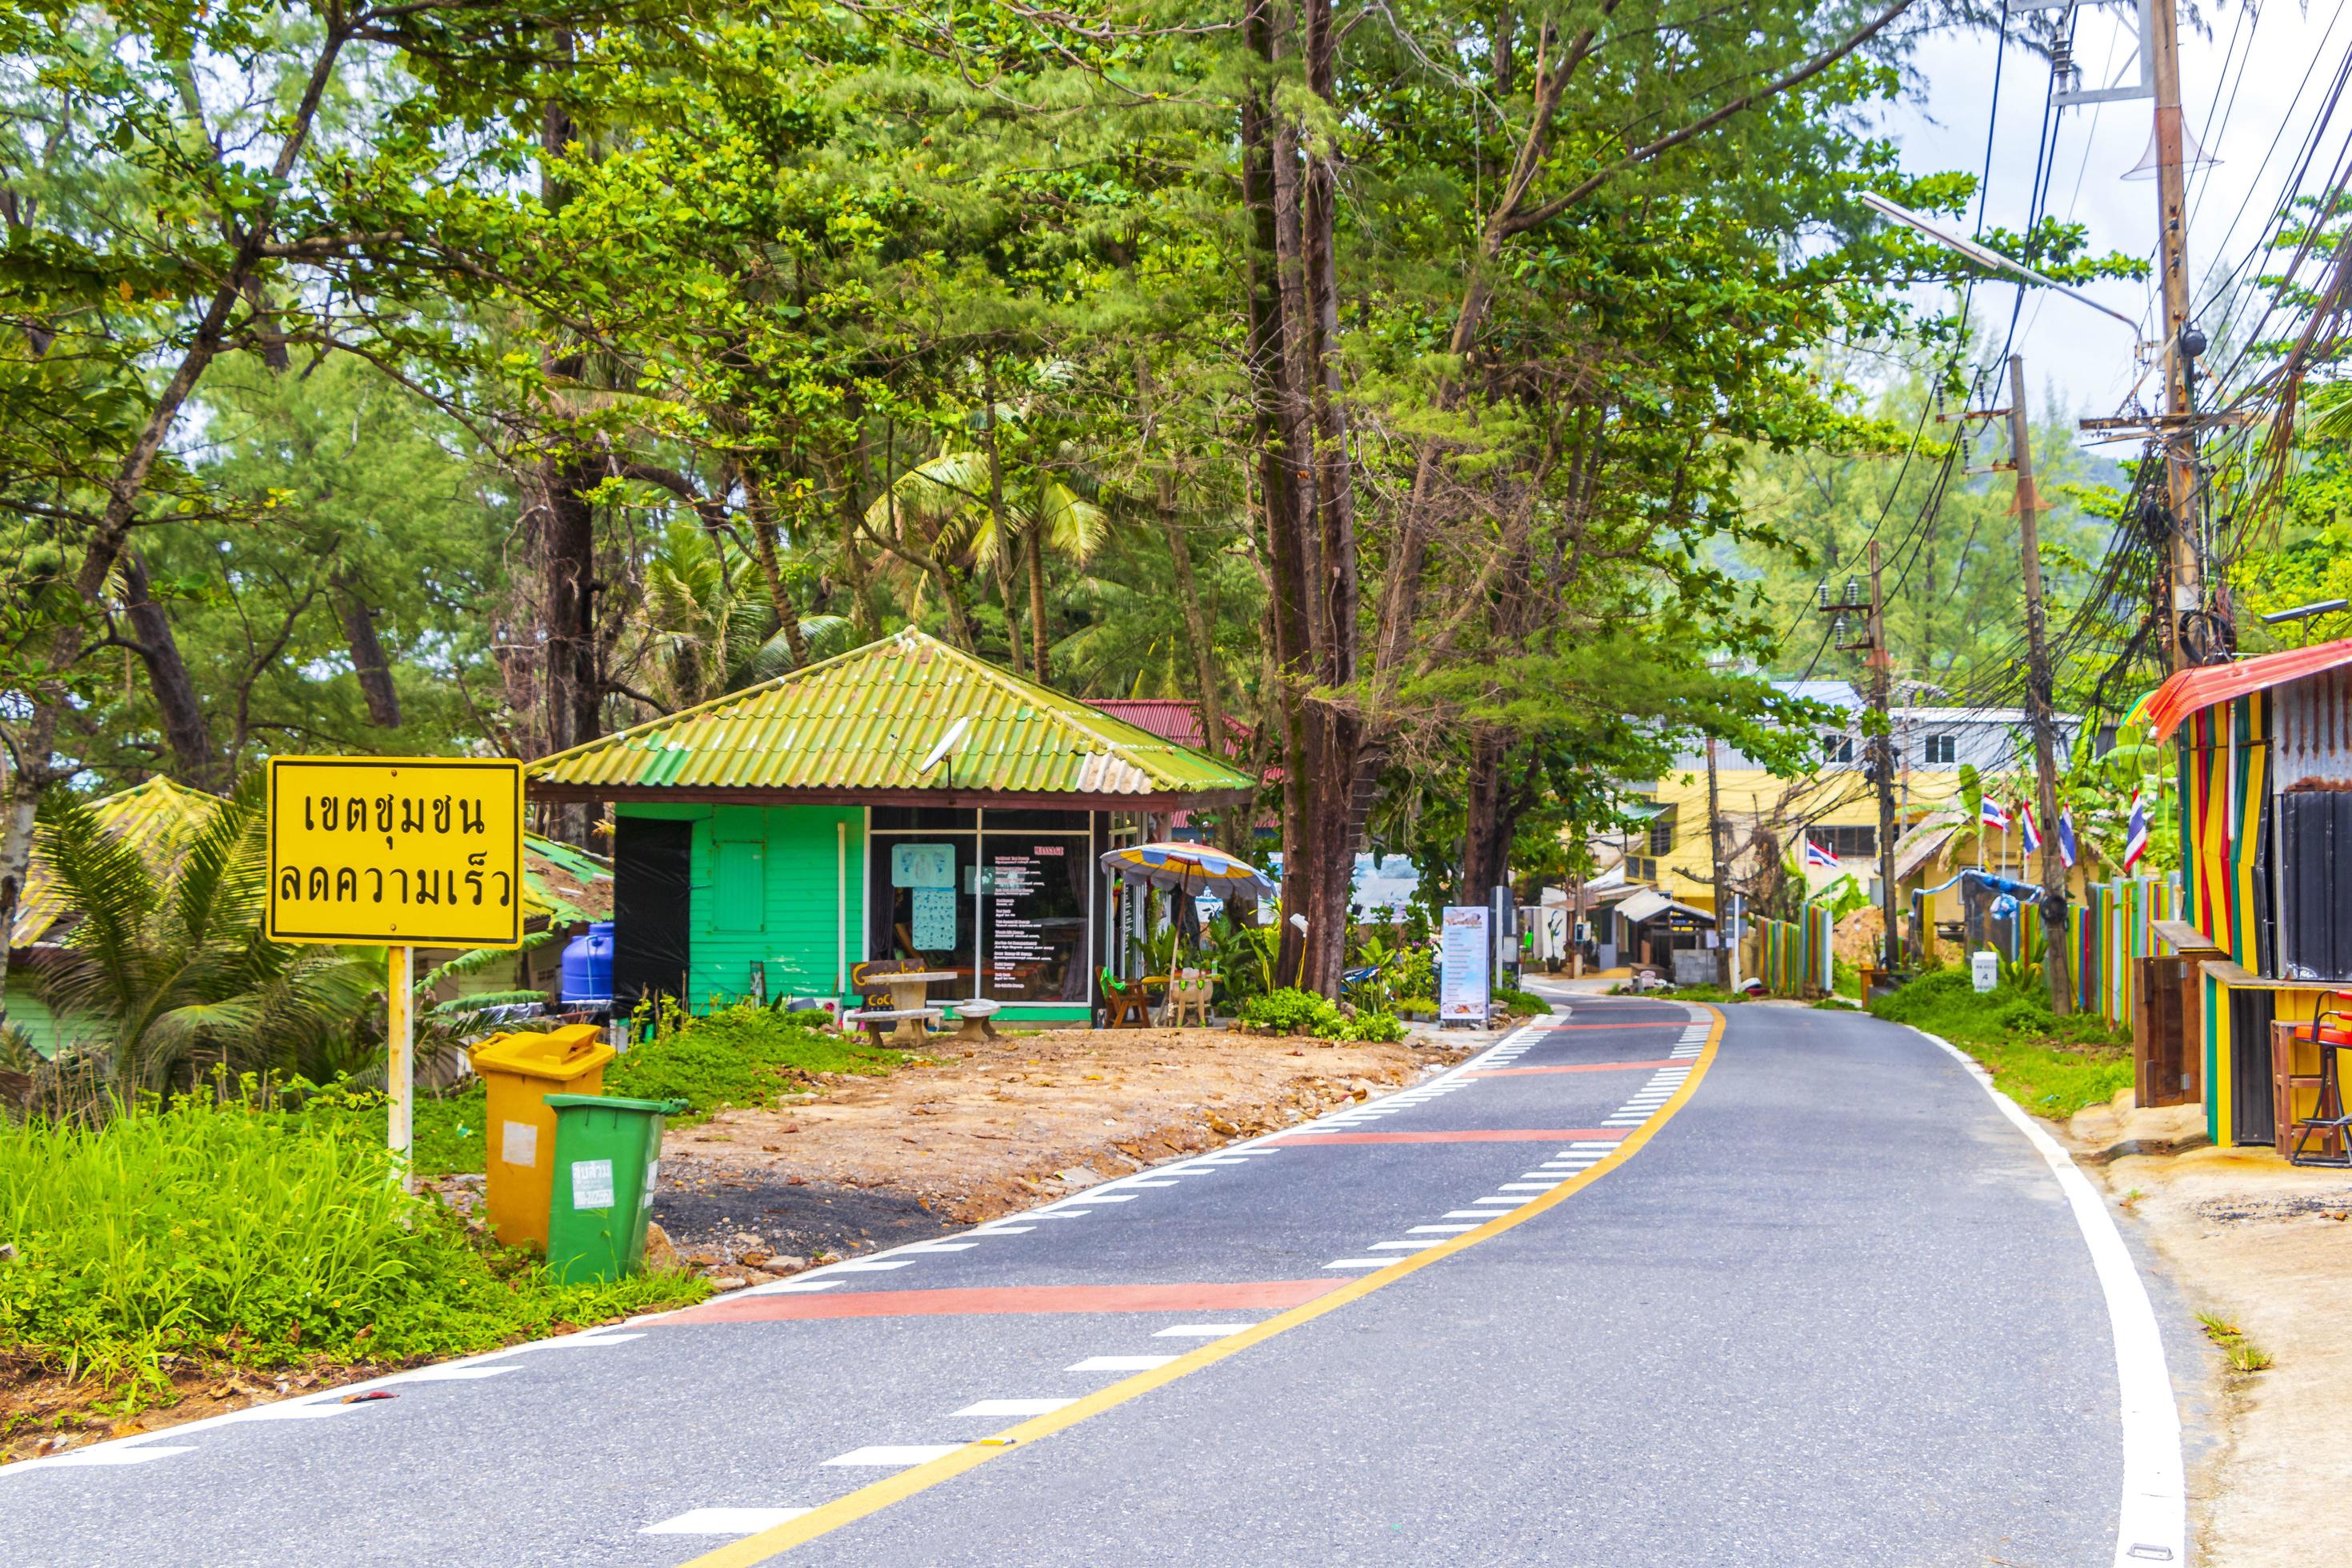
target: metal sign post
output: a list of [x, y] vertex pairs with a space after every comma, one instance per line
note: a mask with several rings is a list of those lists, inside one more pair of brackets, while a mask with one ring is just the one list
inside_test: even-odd
[[409, 1168], [413, 1125], [413, 952], [416, 947], [518, 948], [522, 937], [522, 765], [510, 760], [289, 757], [270, 759], [268, 768], [268, 935], [277, 942], [386, 946], [388, 1005], [387, 1037], [388, 1144], [404, 1184], [414, 1184]]

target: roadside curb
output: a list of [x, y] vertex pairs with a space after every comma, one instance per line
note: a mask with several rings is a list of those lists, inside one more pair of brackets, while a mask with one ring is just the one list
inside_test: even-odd
[[1903, 1026], [1947, 1052], [1974, 1078], [2004, 1116], [2022, 1132], [2051, 1169], [2084, 1236], [2106, 1304], [2115, 1346], [2121, 1402], [2124, 1471], [2114, 1563], [2116, 1568], [2186, 1561], [2186, 1503], [2180, 1421], [2153, 1302], [2105, 1200], [2074, 1159], [2030, 1113], [2001, 1091], [1981, 1064], [1946, 1039], [1913, 1026]]

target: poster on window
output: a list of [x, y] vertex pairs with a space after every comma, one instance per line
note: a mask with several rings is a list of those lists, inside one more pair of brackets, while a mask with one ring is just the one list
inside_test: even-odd
[[909, 930], [912, 944], [919, 952], [946, 952], [957, 946], [959, 897], [953, 886], [942, 887], [918, 886], [912, 889]]
[[892, 887], [919, 889], [946, 889], [951, 894], [955, 884], [955, 851], [951, 843], [898, 843], [891, 847], [891, 874]]
[[1441, 942], [1442, 978], [1439, 1000], [1440, 1023], [1472, 1023], [1483, 1027], [1488, 1021], [1490, 1005], [1489, 910], [1479, 906], [1454, 906], [1444, 909]]

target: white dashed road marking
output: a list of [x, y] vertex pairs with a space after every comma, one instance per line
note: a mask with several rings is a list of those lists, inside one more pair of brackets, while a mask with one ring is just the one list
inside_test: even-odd
[[643, 1529], [639, 1533], [730, 1536], [748, 1535], [769, 1529], [811, 1511], [808, 1508], [719, 1508], [697, 1509]]

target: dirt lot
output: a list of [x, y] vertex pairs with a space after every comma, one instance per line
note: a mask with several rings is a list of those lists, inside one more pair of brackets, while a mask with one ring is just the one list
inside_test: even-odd
[[2138, 1218], [2191, 1308], [2223, 1318], [2274, 1363], [2264, 1371], [2239, 1372], [2212, 1345], [2169, 1346], [2177, 1381], [2191, 1383], [2201, 1369], [2210, 1377], [2216, 1442], [2189, 1455], [2190, 1527], [2198, 1561], [2213, 1568], [2266, 1568], [2332, 1554], [2322, 1543], [2341, 1505], [2352, 1462], [2343, 1440], [2352, 1418], [2352, 1173], [2292, 1167], [2270, 1151], [2188, 1147], [2177, 1152], [2126, 1152], [2101, 1163], [2098, 1155], [2119, 1147], [2155, 1151], [2201, 1138], [2201, 1115], [2189, 1107], [2121, 1114], [2101, 1106], [2076, 1116], [2072, 1127], [2084, 1164], [2103, 1174], [2120, 1206]]
[[971, 1048], [935, 1047], [938, 1061], [877, 1079], [841, 1078], [813, 1100], [769, 1110], [730, 1111], [666, 1139], [655, 1213], [679, 1255], [720, 1279], [752, 1277], [742, 1262], [786, 1273], [817, 1258], [898, 1243], [1004, 1214], [1170, 1159], [1310, 1118], [1343, 1101], [1387, 1093], [1495, 1038], [1465, 1032], [1398, 1044], [1339, 1044], [1196, 1029], [1119, 1031], [1039, 1031]]

